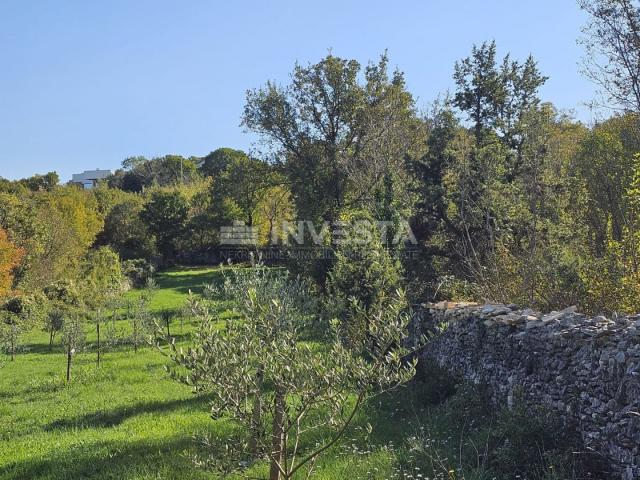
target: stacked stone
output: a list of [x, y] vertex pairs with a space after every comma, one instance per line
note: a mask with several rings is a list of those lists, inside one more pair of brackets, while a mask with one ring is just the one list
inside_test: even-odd
[[412, 326], [414, 337], [425, 335], [430, 339], [421, 352], [421, 357], [430, 359], [453, 374], [472, 382], [486, 386], [496, 403], [511, 406], [517, 398], [532, 406], [542, 405], [559, 412], [568, 425], [574, 425], [582, 435], [585, 445], [605, 455], [624, 480], [640, 479], [640, 316], [617, 316], [611, 319], [601, 316], [590, 318], [577, 312], [575, 307], [543, 314], [529, 309], [519, 309], [514, 305], [441, 302], [423, 305]]

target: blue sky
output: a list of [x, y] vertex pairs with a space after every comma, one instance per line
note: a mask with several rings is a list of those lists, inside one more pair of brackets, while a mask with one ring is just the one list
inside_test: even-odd
[[155, 156], [164, 154], [203, 155], [221, 146], [249, 149], [255, 139], [239, 126], [246, 90], [260, 86], [268, 79], [286, 82], [295, 62], [307, 63], [319, 60], [331, 48], [335, 55], [356, 59], [364, 63], [388, 49], [392, 64], [405, 72], [408, 86], [424, 109], [440, 93], [452, 88], [451, 74], [455, 60], [469, 54], [472, 44], [495, 38], [501, 55], [510, 51], [516, 59], [533, 53], [544, 73], [551, 77], [541, 95], [561, 108], [574, 110], [578, 119], [590, 122], [590, 114], [584, 106], [594, 95], [594, 86], [579, 75], [578, 62], [583, 52], [576, 43], [584, 17], [573, 0], [515, 0], [331, 1], [176, 1], [154, 0], [72, 1], [0, 0], [0, 176], [11, 179], [57, 170], [65, 182], [72, 173], [96, 167], [115, 169], [125, 157], [134, 155]]

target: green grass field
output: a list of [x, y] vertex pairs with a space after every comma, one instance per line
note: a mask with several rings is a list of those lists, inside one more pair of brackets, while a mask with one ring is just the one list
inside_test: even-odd
[[[34, 331], [25, 338], [25, 351], [19, 354], [14, 362], [6, 361], [0, 371], [0, 479], [119, 479], [201, 479], [218, 478], [214, 473], [196, 467], [192, 460], [195, 454], [207, 454], [197, 440], [208, 434], [224, 437], [234, 426], [225, 421], [210, 419], [207, 398], [195, 396], [188, 387], [169, 379], [163, 367], [168, 360], [153, 348], [145, 347], [136, 354], [126, 344], [104, 353], [101, 368], [96, 368], [93, 332], [88, 331], [86, 350], [75, 357], [72, 382], [68, 386], [64, 380], [66, 359], [59, 344], [50, 353], [47, 333]], [[424, 479], [428, 478], [457, 479], [489, 478], [482, 467], [473, 467], [486, 434], [476, 412], [450, 401], [432, 407], [426, 404], [423, 396], [405, 389], [370, 405], [362, 411], [344, 439], [321, 459], [312, 478], [327, 479]], [[197, 294], [203, 284], [220, 278], [220, 269], [180, 269], [158, 275], [158, 289], [151, 302], [152, 310], [181, 309], [190, 290]], [[187, 318], [183, 323], [175, 321], [172, 328], [182, 344], [187, 345], [195, 327]], [[254, 478], [265, 478], [266, 466], [258, 463], [249, 471]], [[120, 321], [118, 327], [124, 332], [128, 327], [126, 321]], [[138, 293], [133, 291], [126, 294], [132, 298]], [[374, 426], [369, 434], [367, 424]]]

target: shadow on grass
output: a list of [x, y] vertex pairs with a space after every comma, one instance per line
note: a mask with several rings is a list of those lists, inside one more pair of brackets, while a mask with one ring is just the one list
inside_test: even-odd
[[52, 354], [59, 354], [63, 352], [62, 347], [59, 343], [58, 338], [53, 345], [51, 350], [48, 343], [28, 343], [23, 345], [23, 352], [20, 353], [29, 354], [37, 354], [41, 355]]
[[193, 293], [201, 293], [204, 285], [214, 283], [219, 284], [223, 279], [223, 273], [219, 270], [213, 271], [204, 271], [196, 273], [172, 272], [163, 273], [157, 276], [157, 284], [160, 289], [169, 289], [186, 295], [190, 289]]
[[116, 426], [133, 417], [138, 415], [150, 413], [157, 414], [185, 408], [199, 412], [207, 411], [207, 398], [202, 395], [185, 399], [181, 399], [169, 401], [157, 401], [140, 403], [128, 406], [124, 406], [110, 411], [98, 411], [90, 413], [77, 417], [58, 420], [51, 423], [44, 428], [45, 431], [50, 431], [62, 429], [76, 429], [107, 428]]
[[39, 479], [111, 479], [140, 478], [196, 478], [193, 464], [188, 456], [181, 453], [187, 450], [195, 453], [195, 443], [191, 437], [180, 437], [160, 442], [149, 441], [132, 443], [108, 442], [96, 442], [84, 448], [73, 448], [58, 450], [53, 457], [13, 462], [0, 468], [0, 479], [24, 480]]
[[[34, 343], [25, 346], [25, 351], [17, 355], [30, 354], [34, 354], [52, 356], [60, 356], [60, 358], [66, 355], [64, 347], [56, 343], [50, 351], [48, 345]], [[190, 327], [186, 322], [182, 326], [177, 318], [171, 324], [170, 329], [171, 337], [178, 343], [192, 340], [195, 335], [195, 331], [183, 331]], [[109, 354], [130, 352], [131, 354], [135, 354], [134, 350], [134, 346], [132, 342], [125, 340], [116, 345], [108, 346], [103, 345], [101, 351], [104, 358], [108, 359]], [[97, 349], [97, 344], [95, 341], [88, 342], [82, 353], [95, 354]], [[145, 342], [138, 346], [138, 353], [152, 349], [156, 346]]]

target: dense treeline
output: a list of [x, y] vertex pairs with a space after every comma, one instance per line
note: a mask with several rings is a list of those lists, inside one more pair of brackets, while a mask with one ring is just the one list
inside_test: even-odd
[[[262, 139], [256, 154], [221, 147], [203, 158], [168, 155], [158, 158], [131, 157], [107, 180], [88, 192], [71, 185], [61, 185], [55, 172], [0, 184], [0, 297], [32, 295], [60, 282], [83, 283], [92, 253], [108, 247], [122, 261], [139, 259], [159, 265], [220, 260], [221, 228], [240, 222], [256, 229], [258, 246], [269, 246], [276, 237], [290, 265], [312, 275], [321, 287], [335, 292], [335, 285], [349, 285], [359, 279], [337, 278], [341, 275], [367, 275], [370, 268], [344, 265], [358, 259], [347, 253], [354, 245], [335, 245], [322, 225], [361, 219], [386, 222], [387, 234], [380, 254], [391, 278], [403, 277], [413, 299], [462, 298], [518, 302], [547, 309], [574, 303], [589, 311], [640, 311], [639, 233], [640, 223], [640, 118], [635, 100], [637, 81], [634, 71], [591, 69], [603, 82], [617, 75], [608, 99], [622, 109], [609, 118], [588, 127], [540, 99], [539, 88], [548, 80], [531, 56], [521, 61], [499, 56], [494, 42], [474, 46], [470, 55], [454, 64], [455, 91], [421, 115], [400, 71], [390, 71], [387, 54], [367, 65], [330, 55], [315, 64], [295, 67], [288, 85], [270, 83], [247, 93], [242, 124]], [[632, 37], [639, 22], [637, 8], [627, 0], [581, 2], [593, 22], [585, 29], [587, 48], [607, 53], [612, 64], [618, 51], [608, 48], [626, 28], [626, 55], [638, 53]], [[328, 259], [297, 258], [282, 244], [296, 232], [283, 231], [283, 222], [311, 221], [317, 230], [303, 233], [336, 253]], [[615, 32], [604, 29], [609, 14], [621, 23]], [[412, 231], [399, 244], [390, 240], [409, 225]], [[368, 255], [360, 255], [360, 262], [377, 262]], [[373, 277], [387, 277], [374, 269]], [[363, 288], [375, 289], [367, 279]]]

